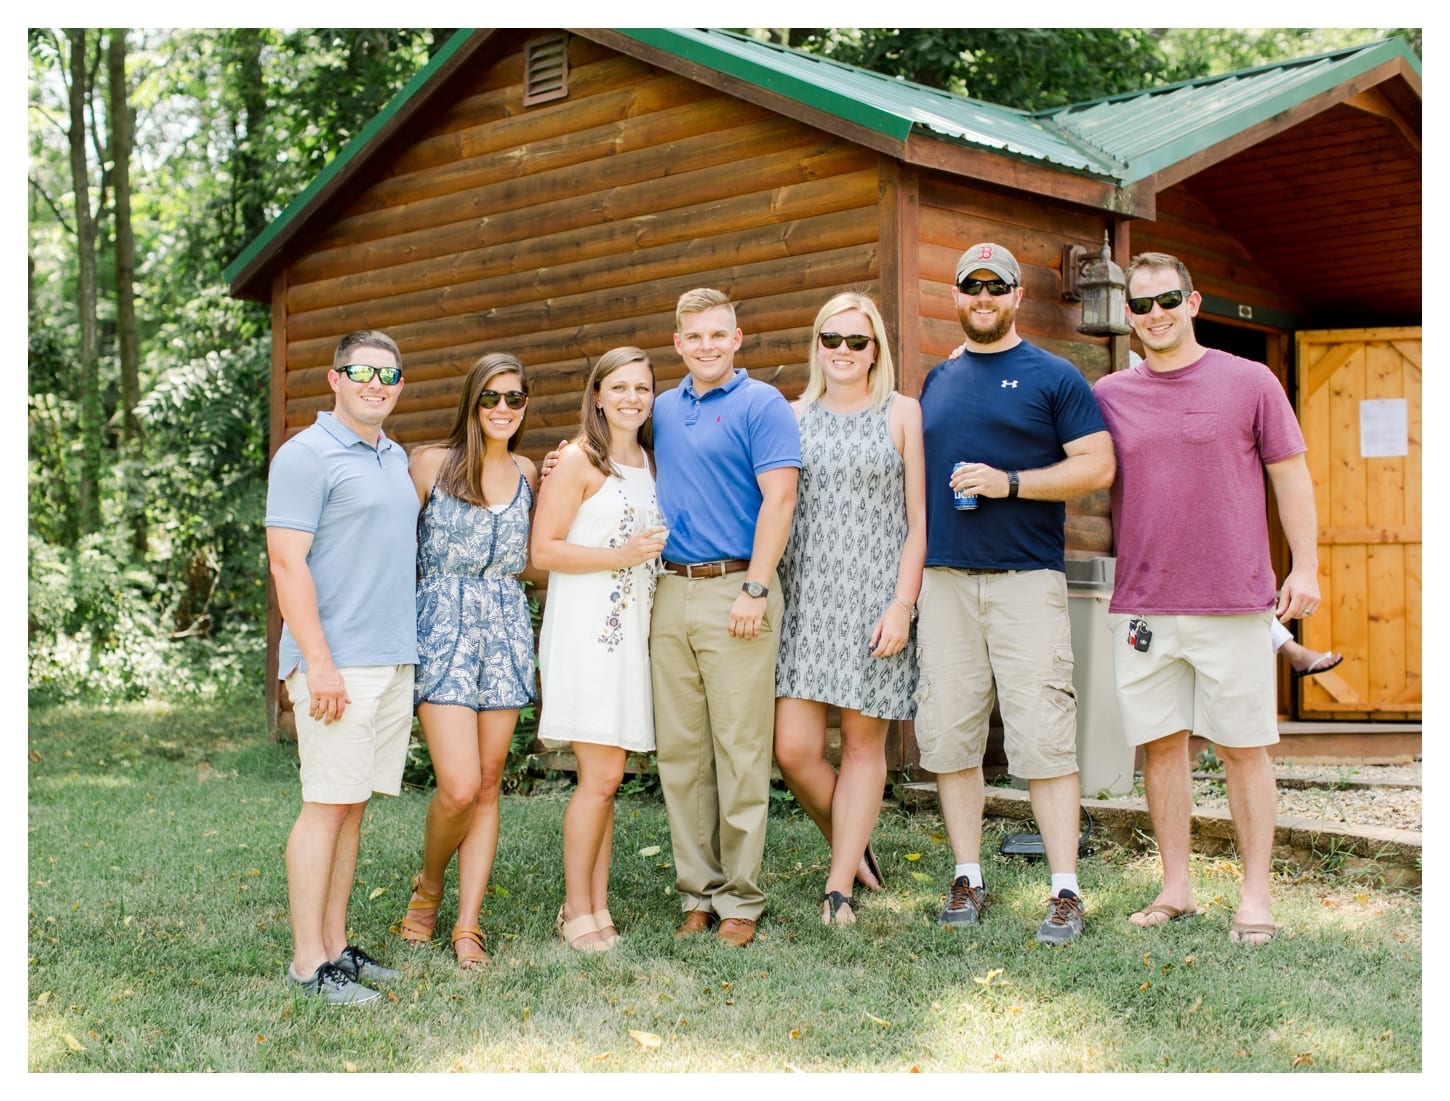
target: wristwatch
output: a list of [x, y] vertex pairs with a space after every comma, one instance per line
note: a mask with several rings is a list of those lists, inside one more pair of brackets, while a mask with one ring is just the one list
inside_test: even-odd
[[763, 598], [768, 596], [769, 590], [766, 586], [756, 582], [748, 581], [742, 584], [741, 589], [744, 593], [752, 598]]
[[1019, 475], [1017, 471], [1007, 471], [1009, 487], [1007, 497], [1014, 498], [1018, 497], [1019, 491]]

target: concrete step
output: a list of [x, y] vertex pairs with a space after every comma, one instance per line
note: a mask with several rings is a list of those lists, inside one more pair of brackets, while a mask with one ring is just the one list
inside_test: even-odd
[[[1331, 867], [1343, 874], [1375, 874], [1388, 886], [1407, 888], [1421, 885], [1422, 833], [1368, 825], [1350, 825], [1278, 816], [1275, 829], [1275, 858], [1304, 869]], [[1093, 820], [1093, 836], [1142, 852], [1153, 847], [1151, 822], [1143, 799], [1083, 799], [1082, 804]], [[1208, 856], [1234, 852], [1234, 825], [1227, 810], [1208, 808], [1196, 810], [1191, 820], [1193, 850]], [[984, 814], [1016, 823], [1033, 818], [1027, 791], [988, 786]], [[939, 810], [935, 783], [928, 781], [897, 785], [900, 800], [909, 809]]]

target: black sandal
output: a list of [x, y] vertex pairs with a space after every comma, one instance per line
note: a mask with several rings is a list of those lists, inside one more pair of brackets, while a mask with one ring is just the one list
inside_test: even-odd
[[844, 906], [850, 906], [854, 918], [855, 903], [853, 898], [836, 891], [828, 891], [823, 898], [829, 908], [829, 920], [824, 924], [843, 924], [837, 920], [839, 910]]
[[853, 881], [869, 891], [875, 891], [884, 889], [884, 876], [870, 845], [869, 841], [863, 853], [863, 858], [869, 871], [876, 880], [877, 886], [873, 887], [863, 881], [858, 874]]

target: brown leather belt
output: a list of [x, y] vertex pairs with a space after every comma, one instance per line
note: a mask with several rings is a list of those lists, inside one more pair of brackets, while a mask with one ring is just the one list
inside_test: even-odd
[[1004, 574], [1018, 572], [1010, 569], [988, 568], [966, 568], [964, 572], [976, 574]]
[[664, 568], [672, 573], [693, 579], [721, 577], [745, 570], [749, 567], [749, 560], [726, 559], [707, 563], [685, 564], [663, 561]]

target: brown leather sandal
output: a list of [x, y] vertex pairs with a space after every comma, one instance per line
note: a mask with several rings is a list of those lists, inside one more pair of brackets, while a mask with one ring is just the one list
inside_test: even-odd
[[459, 925], [454, 927], [450, 938], [460, 969], [467, 970], [475, 965], [489, 962], [489, 958], [484, 948], [484, 934], [478, 926]]
[[406, 913], [399, 926], [399, 936], [407, 942], [415, 946], [427, 945], [433, 938], [438, 910], [442, 900], [442, 892], [432, 896], [421, 888], [421, 874], [413, 878], [413, 893], [407, 905]]

